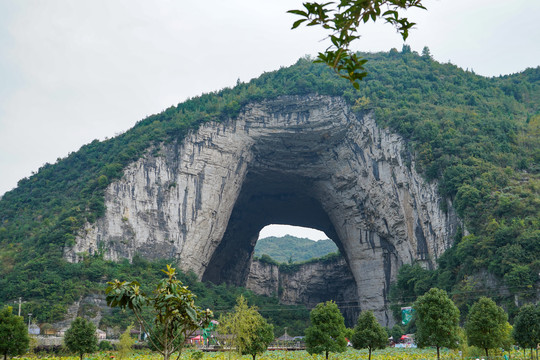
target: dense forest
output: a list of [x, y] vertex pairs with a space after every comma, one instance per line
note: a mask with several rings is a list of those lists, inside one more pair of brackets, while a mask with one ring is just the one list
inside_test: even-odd
[[267, 255], [279, 263], [293, 263], [307, 261], [314, 258], [319, 258], [331, 253], [337, 252], [338, 248], [333, 241], [328, 239], [316, 241], [305, 238], [300, 238], [290, 235], [286, 235], [282, 237], [269, 237], [258, 240], [255, 246], [254, 255], [258, 257]]
[[0, 201], [0, 303], [10, 303], [22, 296], [24, 313], [32, 312], [40, 322], [52, 322], [61, 319], [70, 303], [82, 295], [103, 291], [104, 283], [116, 276], [121, 277], [125, 265], [104, 261], [99, 253], [77, 264], [68, 263], [61, 258], [64, 246], [73, 244], [77, 233], [86, 222], [92, 223], [104, 213], [104, 189], [121, 176], [125, 167], [148, 151], [159, 151], [160, 144], [181, 140], [187, 132], [208, 121], [221, 121], [236, 117], [246, 103], [291, 94], [299, 95], [315, 93], [342, 97], [358, 112], [373, 111], [380, 126], [391, 128], [406, 139], [415, 160], [415, 165], [428, 180], [438, 180], [440, 192], [452, 201], [465, 226], [453, 245], [438, 261], [438, 269], [430, 271], [415, 265], [403, 267], [392, 292], [394, 307], [409, 304], [433, 285], [446, 289], [465, 312], [472, 300], [481, 295], [491, 295], [506, 306], [511, 316], [517, 303], [530, 301], [538, 290], [540, 263], [540, 67], [507, 76], [487, 78], [449, 64], [441, 64], [432, 59], [426, 47], [420, 56], [405, 45], [401, 51], [393, 49], [387, 53], [366, 54], [368, 75], [357, 90], [326, 67], [305, 57], [290, 67], [267, 73], [249, 82], [191, 99], [142, 120], [122, 135], [103, 141], [94, 141], [53, 164], [44, 164], [37, 173], [20, 181], [17, 188], [5, 194]]

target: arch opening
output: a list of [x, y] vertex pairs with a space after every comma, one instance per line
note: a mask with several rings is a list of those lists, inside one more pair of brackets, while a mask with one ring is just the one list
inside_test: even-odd
[[313, 261], [318, 258], [337, 253], [338, 249], [334, 242], [327, 237], [323, 232], [315, 229], [288, 225], [271, 224], [266, 226], [260, 231], [258, 239], [254, 249], [254, 260], [259, 260], [264, 256], [264, 260], [269, 261], [268, 257], [279, 263], [286, 264], [297, 264], [308, 261]]
[[247, 174], [242, 189], [231, 214], [227, 228], [219, 245], [214, 252], [203, 276], [203, 281], [210, 281], [218, 284], [223, 282], [239, 286], [245, 285], [256, 242], [259, 237], [259, 232], [266, 226], [272, 224], [279, 224], [306, 227], [321, 231], [336, 244], [342, 254], [343, 247], [332, 222], [319, 202], [309, 190], [310, 186], [307, 179], [292, 175], [288, 175], [278, 172], [269, 172], [265, 171], [260, 173], [254, 171]]
[[324, 240], [328, 239], [326, 235], [322, 232], [318, 230], [312, 228], [308, 228], [297, 226], [274, 224], [269, 224], [262, 229], [259, 233], [259, 240], [263, 238], [274, 236], [277, 237], [282, 237], [288, 235], [300, 238], [306, 238], [315, 241]]
[[322, 264], [311, 264], [299, 267], [297, 271], [284, 274], [277, 269], [273, 269], [274, 278], [261, 280], [260, 272], [268, 272], [267, 265], [253, 260], [254, 248], [261, 230], [266, 226], [272, 224], [289, 225], [319, 230], [335, 243], [340, 253], [344, 255], [344, 249], [333, 223], [317, 198], [308, 179], [279, 172], [261, 172], [253, 171], [248, 173], [239, 196], [232, 211], [226, 231], [219, 245], [214, 252], [203, 275], [203, 281], [209, 281], [217, 284], [224, 283], [247, 287], [260, 294], [278, 296], [282, 303], [291, 304], [303, 303], [310, 308], [321, 302], [332, 300], [344, 305], [347, 322], [353, 321], [357, 315], [358, 308], [356, 283], [345, 256], [337, 257], [334, 262]]

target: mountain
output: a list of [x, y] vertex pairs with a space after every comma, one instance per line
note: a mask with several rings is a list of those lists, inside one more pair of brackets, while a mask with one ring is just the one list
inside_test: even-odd
[[328, 254], [333, 253], [338, 251], [337, 247], [332, 241], [328, 239], [316, 241], [306, 238], [300, 238], [290, 235], [286, 235], [282, 237], [270, 237], [259, 239], [255, 247], [255, 256], [260, 257], [265, 254], [280, 263], [301, 262], [315, 258], [319, 258]]
[[428, 181], [437, 181], [439, 192], [451, 201], [464, 224], [453, 245], [439, 260], [437, 269], [405, 267], [398, 277], [394, 294], [397, 303], [407, 303], [434, 284], [453, 293], [464, 309], [477, 294], [495, 296], [509, 308], [538, 296], [540, 263], [540, 67], [507, 76], [486, 78], [452, 65], [440, 63], [405, 49], [401, 53], [394, 49], [387, 53], [365, 54], [369, 74], [358, 91], [321, 64], [315, 64], [309, 59], [301, 59], [293, 66], [267, 73], [247, 83], [191, 99], [140, 121], [131, 129], [112, 139], [101, 141], [96, 140], [52, 164], [44, 164], [37, 173], [20, 181], [17, 188], [5, 194], [0, 201], [0, 303], [7, 304], [23, 296], [23, 312], [32, 312], [39, 321], [56, 321], [63, 317], [69, 305], [85, 294], [103, 291], [104, 282], [122, 274], [121, 265], [103, 259], [102, 252], [82, 254], [83, 262], [69, 263], [63, 257], [64, 249], [75, 244], [78, 234], [94, 222], [105, 214], [105, 189], [124, 176], [125, 168], [147, 154], [159, 156], [161, 144], [170, 144], [209, 122], [226, 122], [236, 118], [248, 104], [285, 95], [328, 95], [342, 98], [358, 113], [372, 112], [380, 128], [388, 128], [405, 138], [409, 147], [403, 158], [415, 159], [416, 169]]

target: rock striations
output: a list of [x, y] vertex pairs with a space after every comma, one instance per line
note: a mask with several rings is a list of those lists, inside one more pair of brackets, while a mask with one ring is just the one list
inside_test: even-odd
[[348, 265], [343, 256], [300, 264], [282, 266], [281, 271], [278, 265], [267, 263], [256, 259], [252, 261], [246, 287], [258, 294], [269, 296], [277, 296], [280, 302], [284, 304], [304, 304], [309, 308], [313, 308], [319, 303], [331, 300], [335, 301], [343, 312], [348, 327], [354, 327], [359, 314], [359, 309], [357, 297], [357, 287]]
[[[125, 169], [123, 178], [109, 186], [106, 192], [106, 214], [95, 223], [86, 227], [79, 235], [75, 246], [65, 250], [65, 259], [78, 262], [81, 253], [102, 252], [107, 259], [132, 258], [136, 253], [148, 258], [175, 258], [183, 269], [191, 269], [203, 280], [244, 285], [248, 282], [253, 249], [260, 230], [268, 224], [288, 224], [315, 228], [323, 231], [338, 245], [355, 282], [356, 301], [361, 309], [372, 309], [383, 323], [389, 324], [386, 299], [391, 282], [402, 264], [420, 260], [426, 267], [435, 267], [435, 261], [450, 245], [458, 223], [451, 204], [443, 204], [435, 183], [428, 183], [415, 171], [414, 157], [409, 154], [401, 137], [377, 126], [372, 113], [354, 113], [341, 98], [312, 95], [283, 97], [248, 105], [236, 119], [220, 123], [206, 123], [179, 142], [166, 144], [154, 149]], [[306, 300], [292, 295], [290, 302]]]

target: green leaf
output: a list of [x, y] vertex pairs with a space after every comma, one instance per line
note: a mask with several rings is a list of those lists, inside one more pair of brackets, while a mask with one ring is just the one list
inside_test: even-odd
[[290, 29], [294, 29], [296, 28], [301, 24], [307, 20], [308, 19], [302, 19], [298, 20], [294, 22], [292, 28]]
[[194, 323], [195, 322], [197, 321], [197, 316], [196, 312], [191, 306], [187, 306], [186, 309], [186, 313]]
[[305, 12], [301, 10], [288, 10], [287, 13], [295, 14], [298, 15], [306, 17], [308, 17], [308, 13]]

